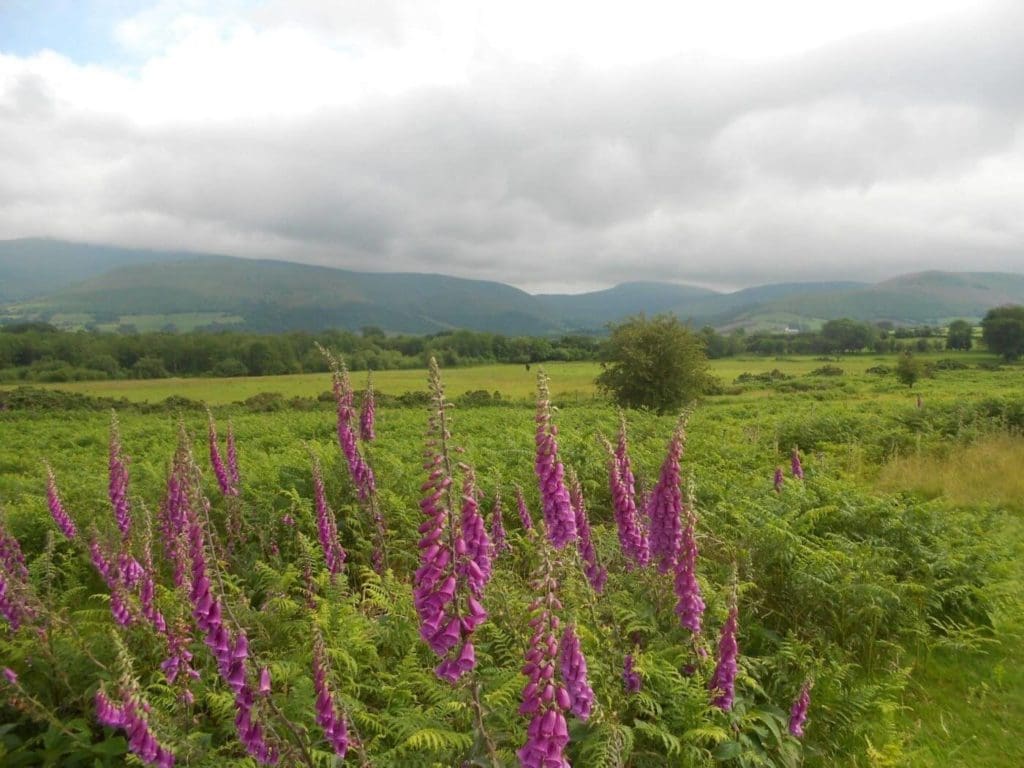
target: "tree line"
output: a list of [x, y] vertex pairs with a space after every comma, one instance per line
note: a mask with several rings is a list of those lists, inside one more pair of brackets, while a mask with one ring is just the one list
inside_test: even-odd
[[[458, 330], [428, 335], [389, 335], [377, 327], [367, 327], [358, 332], [336, 330], [314, 333], [299, 331], [275, 334], [235, 331], [213, 331], [128, 333], [60, 330], [43, 322], [0, 325], [0, 381], [50, 381], [207, 376], [255, 376], [326, 371], [325, 362], [315, 348], [317, 342], [344, 355], [352, 370], [422, 369], [432, 355], [446, 367], [495, 363], [531, 364], [552, 361], [607, 361], [612, 344], [608, 336], [568, 334], [557, 337], [513, 337], [493, 333]], [[786, 333], [748, 332], [743, 329], [720, 332], [708, 326], [693, 333], [710, 359], [743, 354], [779, 355], [800, 354], [835, 355], [868, 352], [970, 350], [976, 341], [974, 325], [965, 320], [955, 320], [947, 326], [895, 327], [887, 323], [871, 324], [843, 318], [826, 322], [819, 331]], [[989, 350], [1010, 360], [1024, 354], [1024, 307], [1003, 307], [991, 310], [981, 323], [981, 340]]]

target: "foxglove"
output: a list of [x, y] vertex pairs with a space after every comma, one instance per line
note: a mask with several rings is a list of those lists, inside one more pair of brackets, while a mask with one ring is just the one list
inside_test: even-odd
[[224, 496], [234, 496], [238, 495], [238, 490], [232, 479], [232, 472], [225, 463], [220, 452], [215, 422], [211, 412], [207, 410], [208, 416], [208, 438], [211, 464], [221, 492]]
[[517, 512], [524, 530], [531, 531], [533, 527], [533, 522], [522, 491], [522, 487], [515, 485], [516, 495]]
[[112, 418], [109, 445], [109, 460], [108, 464], [109, 474], [108, 494], [117, 524], [122, 536], [122, 540], [126, 541], [130, 535], [131, 523], [131, 507], [128, 495], [129, 473], [129, 462], [122, 449], [117, 418], [114, 414]]
[[602, 594], [607, 578], [607, 570], [599, 564], [593, 542], [580, 482], [573, 472], [571, 476], [571, 484], [570, 497], [575, 517], [575, 522], [577, 533], [577, 547], [582, 562], [585, 575], [592, 589], [598, 594]]
[[627, 448], [625, 426], [624, 420], [620, 427], [618, 447], [614, 449], [608, 441], [603, 440], [608, 456], [608, 466], [609, 486], [620, 546], [629, 569], [635, 566], [645, 567], [648, 563], [650, 555], [646, 533], [642, 527], [636, 504], [635, 479], [631, 469]]
[[734, 689], [737, 670], [738, 646], [737, 642], [738, 620], [738, 611], [735, 592], [731, 599], [727, 621], [722, 627], [718, 647], [718, 657], [716, 667], [709, 683], [709, 687], [712, 693], [712, 705], [726, 712], [730, 711], [734, 702]]
[[325, 649], [319, 636], [314, 643], [313, 656], [313, 676], [316, 695], [316, 722], [323, 730], [325, 738], [331, 746], [337, 756], [341, 758], [345, 758], [349, 745], [348, 728], [346, 718], [336, 705], [328, 683], [329, 671]]
[[569, 711], [581, 720], [586, 721], [590, 716], [595, 696], [587, 678], [587, 664], [580, 647], [580, 641], [574, 629], [570, 624], [563, 633], [559, 649], [560, 672], [570, 702]]
[[491, 515], [491, 534], [492, 550], [494, 557], [510, 550], [510, 546], [507, 541], [505, 527], [504, 528], [500, 491], [495, 493], [495, 500]]
[[558, 457], [557, 428], [552, 422], [547, 376], [541, 371], [538, 375], [538, 394], [536, 420], [536, 452], [535, 469], [538, 479], [543, 512], [548, 539], [556, 549], [561, 549], [576, 538], [577, 533], [574, 513], [564, 479], [564, 468]]
[[776, 493], [781, 493], [784, 485], [784, 478], [782, 468], [778, 465], [774, 472], [773, 483], [774, 489]]
[[627, 654], [624, 659], [623, 680], [626, 692], [630, 694], [636, 693], [641, 690], [642, 684], [640, 676], [634, 669], [634, 658], [632, 654]]
[[794, 478], [802, 480], [804, 479], [804, 470], [803, 470], [798, 447], [794, 446], [791, 451], [791, 470]]
[[334, 513], [327, 502], [321, 468], [319, 462], [314, 457], [313, 464], [313, 480], [318, 534], [328, 571], [333, 579], [336, 575], [342, 571], [347, 554], [339, 542], [336, 520]]
[[531, 586], [540, 596], [531, 603], [532, 617], [529, 622], [532, 634], [522, 670], [528, 681], [523, 690], [519, 713], [530, 718], [526, 742], [517, 752], [521, 768], [571, 768], [564, 754], [569, 738], [565, 714], [572, 705], [568, 691], [556, 677], [558, 650], [557, 633], [561, 622], [555, 612], [562, 607], [557, 595], [557, 585], [550, 562], [545, 553], [541, 574]]
[[77, 528], [64, 508], [59, 494], [54, 473], [51, 468], [47, 465], [47, 500], [50, 513], [54, 521], [65, 537], [73, 540], [77, 534]]
[[138, 701], [130, 694], [123, 703], [119, 704], [111, 700], [101, 688], [95, 695], [95, 708], [98, 721], [104, 726], [124, 730], [128, 737], [128, 749], [147, 764], [161, 768], [171, 768], [176, 763], [172, 752], [158, 743], [150, 728], [145, 716], [146, 706]]
[[788, 726], [788, 730], [791, 735], [798, 739], [803, 737], [810, 701], [810, 682], [805, 681], [802, 686], [799, 694], [792, 704]]
[[682, 524], [681, 519], [683, 508], [680, 474], [680, 463], [685, 443], [685, 420], [681, 419], [669, 444], [667, 454], [662, 466], [658, 482], [652, 492], [647, 504], [650, 527], [650, 556], [658, 561], [659, 572], [664, 573], [673, 568], [681, 545], [682, 533]]
[[367, 388], [362, 400], [360, 412], [360, 437], [364, 442], [369, 442], [375, 440], [375, 396], [371, 378], [368, 373]]
[[683, 627], [688, 629], [695, 635], [700, 635], [702, 627], [702, 618], [705, 607], [699, 583], [696, 577], [696, 562], [698, 551], [695, 534], [696, 516], [689, 509], [687, 523], [683, 531], [679, 556], [676, 563], [674, 587], [677, 599], [676, 612]]

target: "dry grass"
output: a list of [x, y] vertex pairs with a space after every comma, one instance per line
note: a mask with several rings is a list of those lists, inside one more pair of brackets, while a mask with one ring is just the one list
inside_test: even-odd
[[1007, 435], [995, 435], [966, 446], [957, 446], [944, 455], [927, 454], [898, 458], [888, 463], [879, 474], [878, 483], [882, 489], [890, 491], [909, 490], [919, 492], [929, 497], [943, 497], [957, 506], [972, 506], [980, 504], [991, 504], [1010, 507], [1024, 507], [1024, 437]]

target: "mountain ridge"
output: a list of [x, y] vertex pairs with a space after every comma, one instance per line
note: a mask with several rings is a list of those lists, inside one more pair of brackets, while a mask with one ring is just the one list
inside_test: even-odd
[[754, 286], [727, 293], [691, 285], [648, 281], [631, 281], [597, 291], [578, 294], [530, 294], [505, 283], [429, 273], [368, 272], [285, 261], [177, 251], [154, 251], [36, 239], [0, 241], [0, 307], [0, 321], [43, 320], [65, 327], [114, 327], [141, 322], [182, 330], [199, 325], [231, 325], [257, 331], [310, 330], [338, 327], [354, 330], [373, 325], [391, 333], [435, 333], [463, 328], [517, 335], [545, 335], [576, 332], [603, 332], [607, 325], [635, 314], [670, 312], [695, 325], [709, 324], [719, 328], [782, 329], [789, 326], [812, 327], [835, 317], [913, 324], [942, 322], [954, 317], [979, 318], [991, 307], [1007, 303], [1024, 303], [1024, 273], [924, 271], [899, 275], [874, 284], [859, 281], [793, 282]]

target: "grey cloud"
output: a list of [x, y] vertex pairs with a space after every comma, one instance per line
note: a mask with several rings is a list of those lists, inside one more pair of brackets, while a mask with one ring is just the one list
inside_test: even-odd
[[[43, 234], [300, 259], [358, 269], [436, 271], [504, 280], [530, 288], [569, 289], [636, 279], [688, 280], [736, 286], [766, 281], [881, 277], [920, 268], [1021, 269], [1023, 232], [1012, 214], [1024, 177], [1020, 72], [1024, 71], [1024, 13], [1005, 4], [971, 20], [858, 38], [758, 68], [683, 57], [609, 74], [593, 72], [574, 62], [528, 68], [483, 51], [467, 87], [425, 89], [365, 107], [336, 108], [289, 120], [145, 127], [92, 115], [51, 113], [38, 83], [27, 82], [0, 95], [0, 236]], [[980, 193], [970, 182], [985, 162], [1004, 161], [1012, 183]], [[387, 15], [366, 20], [369, 39], [400, 40], [402, 25]]]

